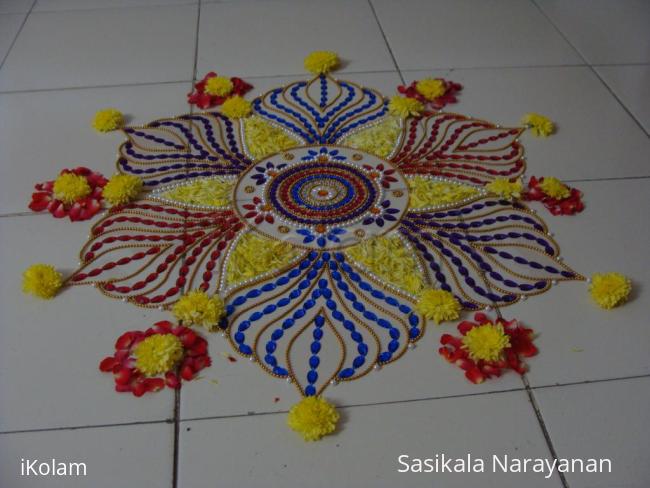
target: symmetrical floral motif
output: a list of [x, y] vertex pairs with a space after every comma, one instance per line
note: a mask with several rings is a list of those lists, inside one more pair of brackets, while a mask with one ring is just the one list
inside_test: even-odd
[[212, 363], [207, 351], [207, 342], [193, 331], [184, 326], [174, 326], [171, 322], [163, 321], [144, 331], [128, 331], [118, 338], [115, 345], [115, 355], [104, 358], [99, 365], [100, 371], [113, 373], [116, 392], [130, 392], [136, 396], [142, 396], [144, 393], [158, 391], [166, 386], [173, 389], [180, 388], [182, 380], [191, 381], [197, 373]]
[[56, 218], [69, 217], [71, 221], [80, 221], [90, 219], [102, 209], [102, 188], [109, 182], [105, 177], [84, 167], [78, 167], [71, 170], [65, 168], [57, 179], [35, 185], [36, 192], [32, 194], [32, 199], [29, 205], [30, 209], [37, 212], [47, 210]]
[[526, 373], [526, 366], [520, 359], [537, 355], [537, 349], [533, 343], [533, 330], [523, 326], [516, 320], [507, 321], [501, 318], [492, 321], [484, 313], [476, 313], [474, 317], [475, 322], [463, 321], [458, 325], [458, 329], [461, 334], [460, 338], [444, 333], [440, 340], [442, 346], [438, 352], [449, 362], [457, 365], [464, 370], [466, 378], [474, 383], [481, 383], [487, 379], [500, 376], [504, 370], [511, 369], [520, 374]]
[[[309, 81], [299, 81], [274, 89], [251, 101], [256, 130], [288, 137], [279, 152], [249, 151], [250, 118], [234, 121], [215, 111], [155, 121], [145, 126], [123, 128], [128, 139], [121, 147], [117, 165], [120, 172], [138, 175], [152, 192], [137, 201], [111, 209], [92, 229], [91, 238], [81, 251], [82, 264], [69, 281], [74, 284], [93, 284], [104, 294], [143, 306], [170, 308], [182, 294], [195, 290], [223, 297], [225, 316], [219, 324], [234, 349], [273, 376], [291, 381], [304, 396], [320, 395], [329, 384], [361, 378], [374, 366], [397, 361], [424, 332], [425, 318], [417, 309], [419, 291], [425, 288], [447, 291], [466, 311], [513, 304], [526, 296], [542, 293], [557, 281], [584, 279], [558, 259], [559, 251], [544, 222], [523, 204], [497, 196], [483, 187], [498, 178], [516, 179], [524, 173], [523, 149], [518, 138], [524, 128], [509, 128], [457, 114], [440, 112], [399, 120], [388, 115], [388, 100], [373, 90], [320, 73]], [[175, 199], [184, 186], [205, 180], [235, 181], [230, 199], [219, 197], [219, 206], [208, 204], [209, 199]], [[280, 242], [293, 252], [285, 259], [274, 259], [266, 253], [249, 266], [240, 263], [252, 253], [247, 236], [256, 236], [260, 242]], [[240, 267], [256, 271], [236, 280], [227, 279], [235, 256]], [[399, 248], [400, 267], [382, 266], [380, 260], [391, 259], [386, 249]], [[373, 152], [372, 137], [361, 137], [368, 131], [377, 135], [377, 127], [383, 127], [377, 152]], [[476, 366], [483, 376], [495, 373], [501, 363]], [[519, 338], [506, 322], [503, 327], [514, 345]], [[271, 269], [259, 270], [259, 263], [273, 262]], [[521, 364], [511, 361], [506, 363], [519, 371]], [[396, 273], [412, 269], [408, 278]]]

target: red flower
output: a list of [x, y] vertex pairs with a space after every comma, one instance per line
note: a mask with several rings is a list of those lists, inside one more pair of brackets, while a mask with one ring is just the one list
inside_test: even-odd
[[538, 350], [532, 341], [533, 337], [533, 330], [523, 327], [517, 320], [506, 321], [500, 318], [493, 322], [484, 313], [476, 313], [474, 317], [475, 322], [463, 321], [458, 325], [458, 329], [463, 337], [473, 328], [490, 323], [503, 325], [504, 332], [509, 338], [510, 346], [503, 350], [502, 358], [496, 361], [476, 360], [471, 359], [468, 352], [463, 346], [462, 337], [457, 337], [444, 333], [440, 340], [442, 346], [438, 352], [449, 362], [457, 365], [465, 371], [465, 375], [470, 382], [477, 384], [482, 383], [486, 379], [500, 376], [503, 370], [511, 369], [522, 375], [527, 370], [526, 365], [521, 361], [521, 357], [530, 357], [536, 355]]
[[66, 169], [62, 170], [61, 175], [68, 173], [72, 173], [76, 175], [85, 177], [87, 182], [91, 189], [91, 193], [71, 204], [67, 204], [56, 198], [53, 188], [54, 186], [54, 180], [41, 183], [35, 185], [36, 192], [32, 194], [32, 199], [29, 205], [30, 210], [37, 212], [45, 210], [49, 211], [55, 218], [62, 218], [68, 215], [71, 221], [80, 221], [92, 218], [95, 214], [101, 210], [102, 195], [102, 191], [108, 180], [102, 175], [84, 167], [78, 167], [72, 170]]
[[202, 80], [196, 83], [193, 91], [188, 94], [188, 103], [196, 105], [202, 109], [206, 109], [221, 105], [231, 96], [239, 95], [243, 95], [254, 87], [238, 77], [229, 78], [233, 84], [233, 88], [230, 94], [226, 96], [222, 96], [212, 95], [205, 92], [206, 81], [218, 75], [214, 72], [209, 72]]
[[255, 218], [254, 219], [255, 224], [259, 224], [265, 221], [268, 223], [274, 223], [274, 219], [273, 215], [271, 211], [272, 207], [268, 204], [264, 204], [259, 197], [253, 197], [253, 203], [249, 204], [244, 204], [243, 208], [249, 211], [245, 215], [244, 213], [244, 218], [249, 219]]
[[445, 85], [445, 93], [431, 101], [427, 99], [416, 90], [417, 80], [413, 81], [409, 86], [401, 85], [398, 86], [398, 92], [409, 98], [415, 98], [426, 106], [428, 105], [435, 110], [440, 110], [450, 103], [457, 103], [457, 93], [463, 88], [461, 84], [439, 78]]
[[[175, 326], [167, 321], [161, 321], [145, 331], [128, 331], [118, 338], [115, 345], [115, 355], [104, 358], [99, 365], [100, 372], [113, 372], [116, 392], [131, 392], [134, 396], [139, 397], [148, 392], [160, 391], [166, 386], [173, 389], [181, 388], [181, 380], [189, 381], [193, 379], [198, 372], [211, 365], [211, 359], [207, 352], [207, 341], [188, 328], [181, 326]], [[180, 340], [183, 347], [183, 357], [175, 370], [167, 371], [163, 377], [147, 377], [135, 367], [136, 360], [133, 354], [134, 348], [145, 339], [156, 334], [173, 334]]]
[[581, 199], [582, 193], [577, 188], [569, 187], [570, 193], [568, 197], [561, 199], [557, 199], [545, 194], [540, 185], [544, 180], [543, 176], [539, 179], [533, 176], [529, 179], [528, 189], [524, 194], [524, 199], [531, 201], [539, 201], [554, 215], [573, 215], [580, 212], [584, 209], [584, 205]]

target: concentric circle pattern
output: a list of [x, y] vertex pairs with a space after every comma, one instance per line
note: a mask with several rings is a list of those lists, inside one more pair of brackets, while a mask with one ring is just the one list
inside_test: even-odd
[[288, 240], [297, 245], [312, 248], [340, 248], [355, 244], [361, 240], [386, 233], [398, 223], [407, 206], [408, 200], [408, 191], [406, 183], [401, 174], [387, 162], [367, 153], [354, 149], [332, 146], [321, 146], [296, 149], [267, 158], [249, 169], [239, 180], [235, 189], [235, 205], [241, 216], [261, 234], [283, 240]]

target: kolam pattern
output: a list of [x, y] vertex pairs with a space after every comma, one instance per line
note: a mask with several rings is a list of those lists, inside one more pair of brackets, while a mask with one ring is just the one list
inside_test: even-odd
[[[374, 368], [397, 361], [424, 333], [427, 321], [416, 309], [418, 297], [373, 272], [351, 257], [347, 249], [372, 239], [396, 238], [414, 259], [427, 287], [451, 292], [465, 310], [477, 311], [496, 306], [502, 307], [543, 292], [560, 281], [585, 279], [560, 260], [558, 247], [543, 220], [523, 203], [499, 198], [483, 187], [498, 178], [515, 179], [523, 175], [526, 167], [520, 127], [507, 127], [453, 113], [435, 112], [399, 121], [401, 129], [388, 156], [345, 145], [348, 137], [376, 127], [389, 117], [388, 100], [374, 90], [324, 74], [273, 89], [252, 101], [254, 115], [298, 143], [295, 147], [256, 159], [250, 154], [243, 120], [232, 120], [215, 111], [158, 120], [141, 127], [123, 127], [127, 140], [120, 146], [117, 170], [141, 177], [148, 192], [139, 201], [113, 208], [93, 226], [89, 240], [80, 252], [81, 264], [69, 279], [69, 284], [90, 284], [106, 295], [144, 307], [170, 308], [185, 292], [200, 290], [223, 298], [226, 313], [219, 327], [236, 352], [252, 360], [270, 375], [292, 382], [303, 396], [320, 395], [330, 384], [358, 379]], [[289, 243], [297, 252], [287, 264], [233, 284], [226, 278], [228, 263], [242, 237], [248, 234]], [[229, 204], [214, 206], [170, 199], [168, 191], [211, 177], [234, 183]], [[410, 207], [409, 196], [414, 178], [434, 179], [447, 187], [471, 186], [470, 196], [425, 207]]]

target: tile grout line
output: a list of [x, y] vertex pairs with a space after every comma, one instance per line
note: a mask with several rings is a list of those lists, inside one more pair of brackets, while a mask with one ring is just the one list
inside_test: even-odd
[[401, 80], [402, 84], [405, 84], [404, 78], [390, 44], [377, 14], [373, 4], [372, 5], [372, 0], [367, 0], [370, 8], [377, 23], [377, 25], [383, 38], [392, 60], [395, 68], [396, 69]]
[[[116, 427], [125, 427], [139, 425], [174, 424], [174, 417], [168, 419], [105, 424], [97, 424], [30, 429], [22, 429], [1, 431], [0, 436], [4, 435], [58, 431], [67, 431]], [[499, 390], [432, 397], [415, 398], [411, 399], [352, 404], [339, 406], [343, 409], [364, 407], [412, 403], [479, 396], [495, 395], [512, 392], [527, 391], [525, 387]], [[529, 386], [531, 391], [602, 383], [650, 378], [650, 373], [638, 375], [601, 379], [535, 386]], [[202, 417], [193, 417], [185, 419], [179, 419], [180, 423], [192, 421], [237, 418], [264, 415], [286, 414], [286, 410], [273, 411]]]
[[[30, 8], [26, 14], [8, 49], [6, 54], [0, 62], [0, 69], [2, 68], [5, 62], [13, 48], [27, 21], [32, 11], [38, 0], [34, 0]], [[16, 14], [19, 15], [21, 14]]]
[[[534, 395], [534, 392], [531, 388], [526, 373], [521, 378], [524, 385], [527, 396], [532, 407], [541, 429], [550, 453], [554, 460], [558, 460], [558, 456], [542, 414], [539, 406]], [[563, 488], [571, 488], [563, 472], [558, 471], [558, 475], [562, 484]]]
[[596, 77], [610, 94], [618, 103], [646, 136], [650, 136], [648, 132], [641, 123], [616, 94], [604, 80], [593, 66], [555, 23], [552, 19], [538, 4], [536, 0], [530, 0], [540, 12], [554, 28], [559, 35], [568, 43], [586, 64], [589, 69]]
[[[174, 426], [173, 455], [172, 488], [178, 488], [179, 484], [179, 465], [180, 443], [180, 432], [182, 389], [176, 389], [174, 399]], [[195, 28], [194, 51], [194, 55], [192, 73], [192, 79], [190, 91], [194, 91], [194, 85], [196, 81], [196, 77], [198, 61], [199, 35], [201, 15], [201, 0], [199, 0], [197, 6], [197, 15]], [[194, 114], [194, 106], [190, 105], [189, 110], [190, 114]], [[184, 221], [187, 223], [187, 216]]]
[[88, 429], [95, 429], [115, 427], [124, 427], [140, 425], [173, 424], [173, 418], [168, 418], [170, 419], [145, 421], [140, 421], [120, 423], [100, 424], [86, 425], [68, 426], [33, 429], [20, 429], [4, 431], [0, 432], [0, 436], [5, 435], [29, 433], [51, 432], [64, 431], [70, 431]]

